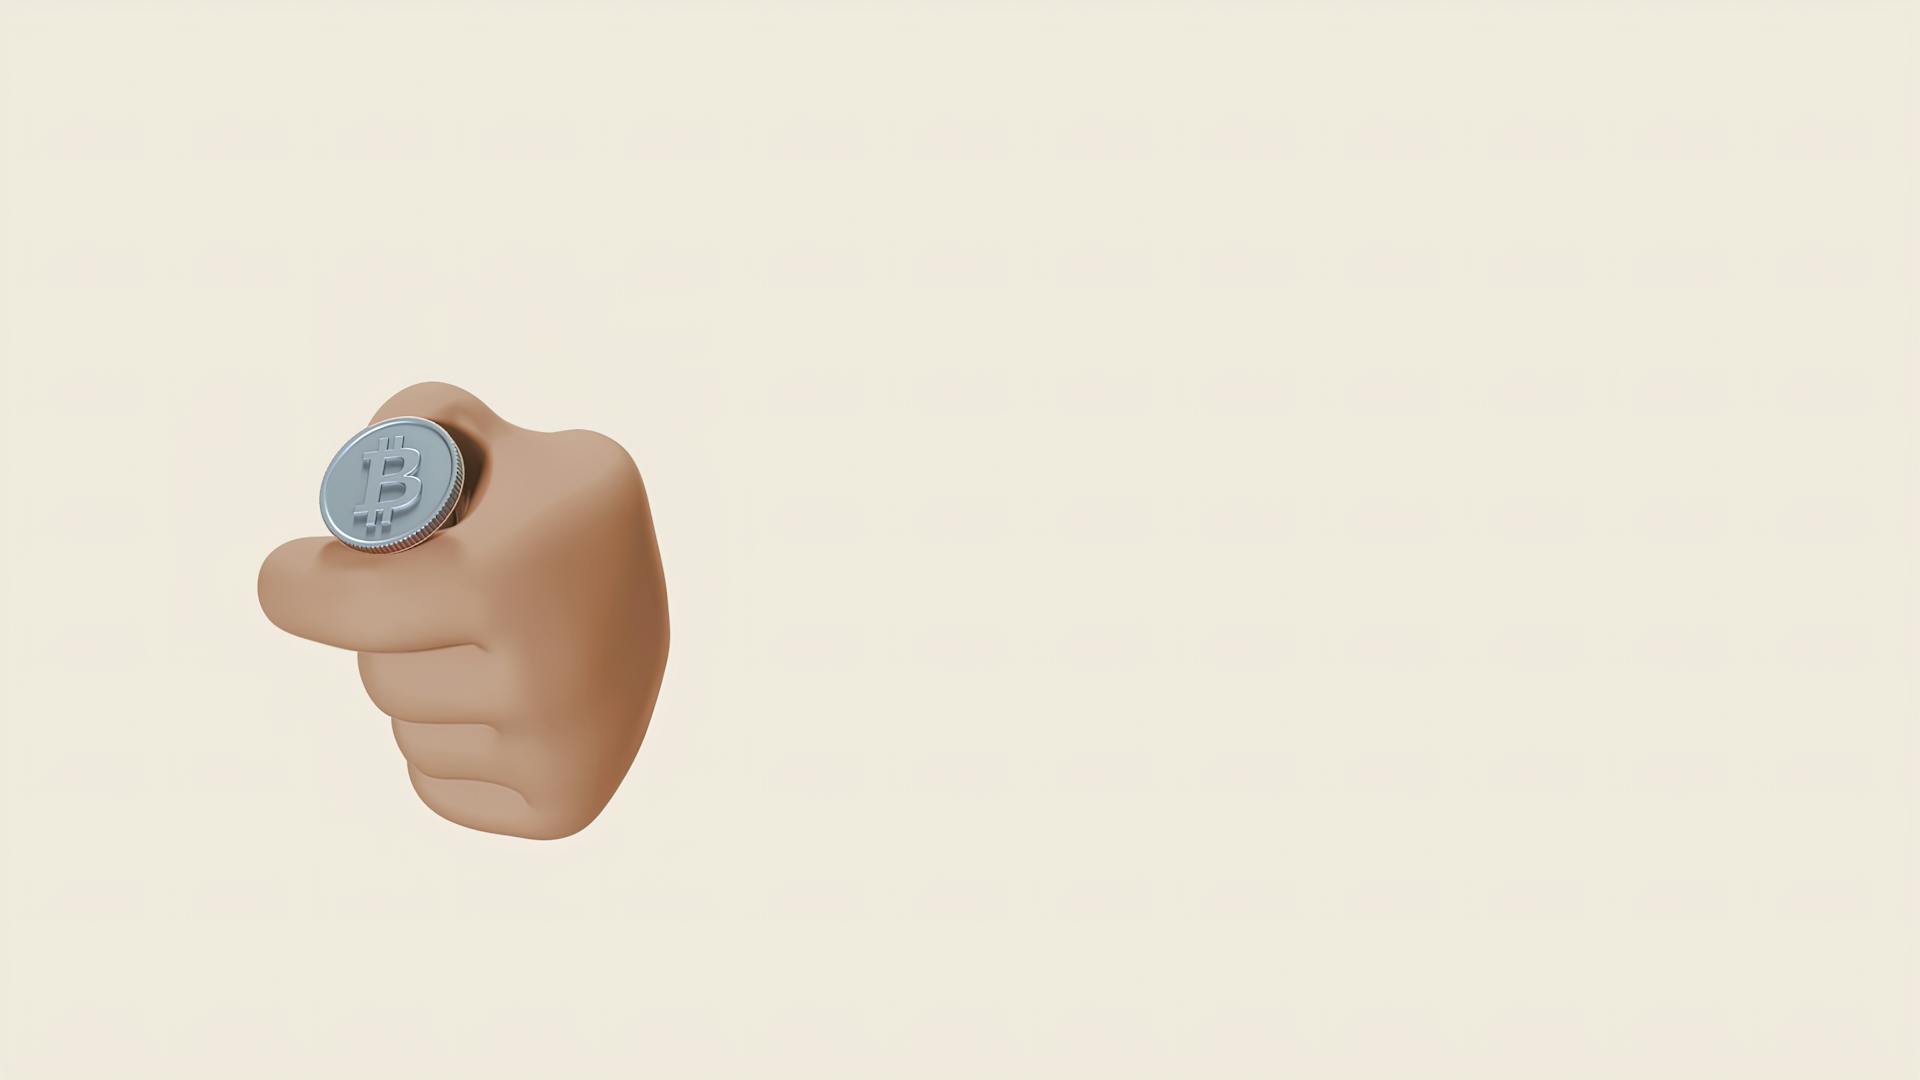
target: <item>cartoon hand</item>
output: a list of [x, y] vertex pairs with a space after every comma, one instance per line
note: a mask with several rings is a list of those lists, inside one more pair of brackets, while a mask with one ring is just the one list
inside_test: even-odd
[[436, 420], [460, 442], [470, 470], [467, 505], [458, 520], [413, 549], [374, 555], [321, 536], [290, 541], [269, 554], [259, 573], [259, 600], [269, 620], [291, 634], [358, 652], [362, 682], [375, 705], [388, 716], [417, 794], [435, 813], [469, 828], [544, 840], [573, 834], [593, 820], [620, 784], [644, 736], [664, 672], [670, 636], [665, 585], [645, 488], [634, 462], [616, 442], [589, 431], [536, 432], [508, 424], [474, 396], [450, 384], [424, 383], [404, 389], [380, 408], [373, 420], [411, 414]]

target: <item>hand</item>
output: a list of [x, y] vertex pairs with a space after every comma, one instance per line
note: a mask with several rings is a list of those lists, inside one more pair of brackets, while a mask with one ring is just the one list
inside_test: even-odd
[[416, 793], [437, 814], [469, 828], [545, 840], [573, 834], [593, 820], [620, 784], [644, 736], [664, 672], [669, 636], [665, 585], [645, 488], [634, 462], [616, 442], [589, 431], [535, 432], [506, 423], [473, 395], [445, 383], [424, 383], [404, 389], [380, 408], [373, 421], [411, 414], [436, 420], [454, 435], [469, 463], [468, 497], [460, 516], [418, 547], [391, 554], [365, 554], [324, 536], [290, 541], [270, 553], [257, 582], [262, 609], [274, 624], [295, 635], [358, 652], [361, 678], [374, 704], [389, 717]]

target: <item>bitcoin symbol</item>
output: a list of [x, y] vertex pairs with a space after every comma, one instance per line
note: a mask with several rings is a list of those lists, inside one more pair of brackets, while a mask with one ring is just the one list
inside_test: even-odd
[[[355, 520], [365, 517], [367, 535], [391, 529], [393, 513], [411, 508], [419, 501], [422, 485], [417, 473], [421, 463], [419, 450], [403, 446], [404, 435], [380, 436], [378, 449], [364, 451], [363, 457], [368, 473], [366, 493], [361, 504], [353, 508], [352, 515]], [[387, 466], [396, 459], [404, 465], [398, 473], [387, 474]], [[400, 493], [390, 498], [384, 497], [389, 489], [398, 486]]]
[[452, 435], [430, 418], [394, 417], [369, 426], [344, 443], [329, 463], [321, 484], [320, 511], [327, 528], [342, 544], [360, 551], [381, 554], [403, 551], [423, 543], [449, 522], [460, 502], [466, 482], [465, 463]]

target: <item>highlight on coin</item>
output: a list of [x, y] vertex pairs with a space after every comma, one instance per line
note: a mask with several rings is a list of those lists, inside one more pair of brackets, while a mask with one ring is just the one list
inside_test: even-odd
[[449, 521], [459, 503], [466, 479], [466, 464], [457, 442], [443, 426], [424, 417], [406, 416], [380, 421], [355, 434], [334, 456], [323, 477], [320, 495], [321, 516], [330, 533], [344, 545], [370, 553], [394, 553], [422, 544]]

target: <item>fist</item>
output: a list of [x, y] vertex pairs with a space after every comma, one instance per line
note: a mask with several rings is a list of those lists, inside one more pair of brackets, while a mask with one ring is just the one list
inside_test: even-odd
[[259, 572], [259, 598], [267, 618], [290, 634], [357, 652], [360, 675], [371, 701], [388, 716], [416, 794], [440, 816], [469, 828], [542, 840], [570, 835], [590, 823], [613, 795], [641, 745], [661, 683], [670, 640], [665, 584], [645, 488], [634, 462], [616, 442], [589, 431], [536, 432], [508, 424], [470, 393], [443, 383], [423, 383], [395, 394], [372, 420], [412, 414], [435, 420], [459, 441], [468, 467], [466, 501], [456, 519], [417, 547], [391, 554], [367, 554], [325, 537], [294, 539], [271, 552]]

